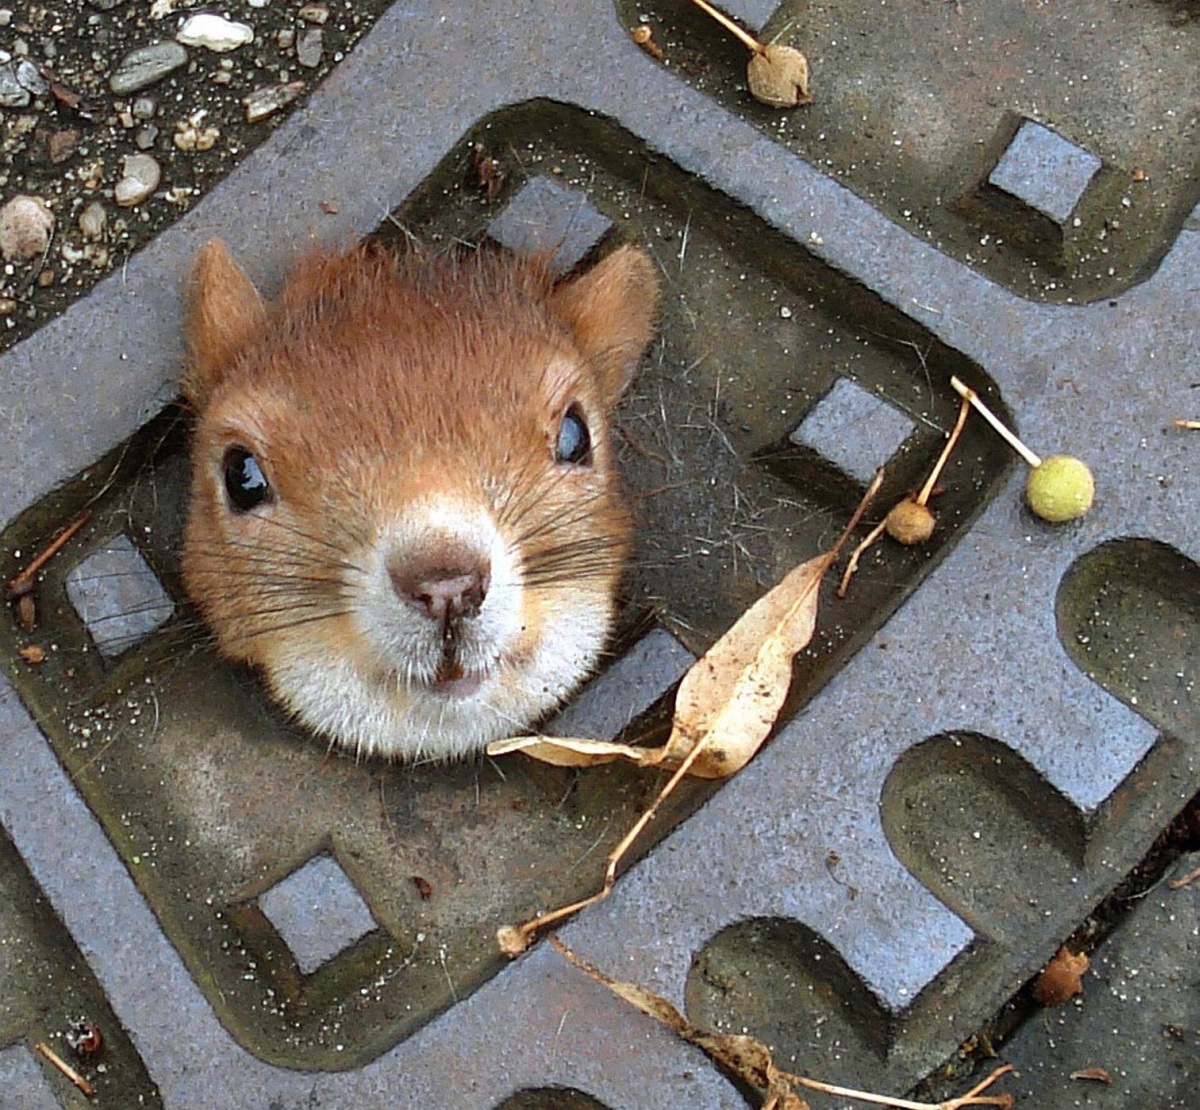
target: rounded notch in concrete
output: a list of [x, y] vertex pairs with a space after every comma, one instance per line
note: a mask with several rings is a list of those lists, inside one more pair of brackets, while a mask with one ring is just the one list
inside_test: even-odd
[[905, 751], [894, 764], [881, 793], [881, 822], [892, 850], [908, 870], [939, 899], [981, 934], [1002, 941], [1037, 926], [1055, 903], [1057, 889], [1073, 883], [1085, 857], [1086, 833], [1083, 815], [1021, 756], [1000, 742], [982, 735], [963, 732], [936, 735]]
[[1061, 578], [1055, 602], [1058, 635], [1066, 653], [1081, 671], [1156, 727], [1177, 737], [1200, 733], [1200, 698], [1196, 662], [1200, 655], [1200, 565], [1169, 545], [1152, 539], [1130, 537], [1107, 541], [1078, 558]]
[[556, 1087], [541, 1087], [518, 1092], [506, 1098], [496, 1106], [496, 1110], [608, 1110], [607, 1106], [594, 1098], [574, 1088]]
[[695, 954], [685, 988], [685, 1003], [689, 1021], [717, 1032], [750, 1033], [771, 1046], [777, 1063], [788, 1070], [819, 1074], [828, 1073], [830, 1060], [840, 1057], [859, 1058], [864, 1051], [882, 1061], [886, 1058], [893, 1034], [892, 1017], [827, 939], [805, 924], [783, 918], [758, 918], [740, 921], [718, 932]]

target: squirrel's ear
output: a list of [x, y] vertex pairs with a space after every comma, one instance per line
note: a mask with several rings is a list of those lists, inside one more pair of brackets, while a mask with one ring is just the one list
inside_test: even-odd
[[220, 239], [212, 239], [201, 249], [192, 268], [188, 288], [185, 330], [189, 361], [182, 383], [183, 394], [192, 407], [201, 408], [238, 348], [266, 325], [266, 310], [259, 293]]
[[568, 327], [581, 351], [595, 368], [602, 391], [609, 402], [614, 403], [624, 393], [653, 334], [659, 299], [659, 283], [656, 269], [647, 252], [637, 247], [625, 246], [612, 253], [588, 271], [559, 285], [550, 296], [551, 311]]

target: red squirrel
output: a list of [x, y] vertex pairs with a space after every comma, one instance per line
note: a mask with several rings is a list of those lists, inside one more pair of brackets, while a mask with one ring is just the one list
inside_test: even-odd
[[190, 358], [181, 389], [196, 418], [191, 450], [191, 493], [182, 560], [184, 584], [224, 655], [260, 670], [274, 699], [310, 729], [357, 756], [457, 758], [525, 728], [567, 697], [596, 664], [612, 628], [619, 581], [630, 545], [631, 519], [614, 468], [610, 421], [652, 336], [659, 291], [655, 270], [644, 250], [623, 246], [583, 273], [556, 283], [544, 262], [488, 249], [432, 257], [368, 246], [302, 261], [275, 302], [267, 305], [220, 240], [203, 247], [192, 272], [185, 328]]

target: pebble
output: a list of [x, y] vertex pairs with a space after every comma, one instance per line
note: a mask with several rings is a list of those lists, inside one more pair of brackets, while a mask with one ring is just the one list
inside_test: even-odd
[[146, 120], [151, 118], [155, 115], [157, 108], [156, 101], [152, 98], [147, 96], [143, 96], [138, 98], [133, 102], [132, 109], [132, 114], [135, 119], [142, 120]]
[[30, 104], [32, 96], [29, 90], [22, 85], [18, 79], [15, 67], [11, 64], [0, 65], [0, 106], [14, 108], [24, 107]]
[[261, 88], [243, 98], [247, 122], [254, 123], [268, 117], [297, 98], [304, 90], [304, 82], [297, 81]]
[[175, 146], [181, 151], [206, 151], [212, 149], [221, 135], [218, 127], [203, 124], [208, 111], [201, 109], [194, 113], [188, 118], [177, 123], [173, 141]]
[[43, 77], [37, 65], [27, 59], [22, 59], [16, 66], [16, 78], [20, 85], [36, 96], [44, 94], [49, 91], [49, 86]]
[[155, 144], [160, 132], [158, 127], [153, 124], [149, 124], [139, 129], [134, 136], [134, 142], [138, 149], [144, 151], [151, 149]]
[[315, 68], [320, 65], [323, 52], [323, 30], [319, 27], [310, 27], [301, 32], [297, 41], [296, 50], [299, 64], [308, 68]]
[[73, 129], [63, 129], [50, 134], [47, 141], [47, 152], [50, 163], [55, 165], [60, 164], [72, 156], [81, 138], [80, 131]]
[[254, 33], [251, 27], [243, 23], [235, 22], [213, 13], [198, 13], [187, 18], [176, 35], [176, 41], [185, 45], [204, 47], [215, 52], [228, 52], [253, 41]]
[[46, 252], [51, 239], [55, 224], [55, 217], [42, 198], [25, 195], [17, 195], [8, 201], [0, 210], [0, 253], [6, 261], [23, 261], [38, 257]]
[[161, 170], [157, 161], [151, 155], [140, 153], [125, 156], [122, 161], [122, 176], [114, 188], [114, 198], [117, 204], [123, 207], [132, 207], [147, 199], [159, 185], [161, 178]]
[[103, 239], [107, 226], [107, 212], [103, 204], [97, 200], [93, 200], [84, 208], [79, 217], [79, 224], [80, 230], [85, 239], [93, 241]]
[[112, 92], [118, 95], [127, 95], [152, 85], [188, 62], [188, 53], [178, 42], [162, 41], [132, 51], [122, 58], [110, 78], [109, 85]]
[[305, 22], [320, 25], [324, 25], [328, 19], [329, 15], [329, 10], [325, 5], [319, 4], [305, 4], [298, 10], [298, 17]]

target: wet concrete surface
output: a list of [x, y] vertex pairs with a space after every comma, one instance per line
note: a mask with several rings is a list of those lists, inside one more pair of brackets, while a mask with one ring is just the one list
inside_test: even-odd
[[[606, 852], [658, 782], [610, 768], [584, 776], [524, 764], [389, 769], [334, 759], [279, 718], [250, 679], [209, 657], [183, 609], [163, 628], [125, 624], [118, 639], [69, 590], [95, 552], [118, 550], [145, 585], [132, 615], [158, 615], [173, 597], [181, 495], [178, 431], [168, 416], [137, 431], [173, 392], [181, 278], [198, 244], [221, 233], [268, 288], [317, 222], [335, 243], [398, 224], [428, 240], [525, 237], [561, 227], [566, 266], [621, 236], [645, 241], [665, 275], [663, 333], [621, 415], [623, 465], [642, 523], [620, 643], [629, 653], [567, 712], [571, 730], [649, 729], [683, 659], [702, 650], [769, 584], [832, 538], [873, 466], [887, 461], [893, 498], [920, 482], [958, 408], [947, 379], [956, 372], [990, 395], [1036, 449], [1084, 456], [1098, 474], [1097, 507], [1080, 523], [1051, 528], [1021, 507], [1022, 473], [977, 421], [944, 478], [935, 543], [927, 553], [883, 548], [867, 559], [847, 603], [826, 598], [819, 635], [800, 661], [784, 727], [757, 760], [724, 788], [687, 791], [659, 828], [660, 843], [563, 936], [592, 962], [661, 992], [701, 1024], [760, 1033], [788, 1066], [834, 1081], [906, 1091], [987, 1022], [1129, 870], [1200, 784], [1195, 649], [1199, 634], [1195, 440], [1170, 420], [1195, 415], [1200, 224], [1181, 220], [1156, 239], [1162, 262], [1144, 282], [1085, 305], [1035, 304], [915, 237], [775, 140], [756, 110], [693, 86], [636, 49], [608, 6], [579, 5], [568, 26], [554, 5], [460, 20], [421, 3], [393, 10], [293, 119], [197, 208], [56, 321], [4, 357], [8, 434], [0, 444], [5, 578], [84, 503], [95, 513], [38, 586], [39, 631], [0, 633], [8, 668], [0, 704], [0, 819], [30, 878], [66, 928], [58, 958], [77, 947], [167, 1106], [498, 1106], [521, 1093], [563, 1087], [609, 1107], [744, 1106], [743, 1096], [700, 1055], [587, 981], [543, 945], [508, 967], [490, 946], [494, 927], [591, 887]], [[27, 985], [0, 1042], [0, 1070], [22, 1092], [50, 1073], [29, 1070], [37, 985]], [[1067, 150], [1062, 182], [1030, 193], [1015, 173], [995, 179], [1035, 228], [1060, 217], [1062, 192], [1082, 187]], [[1196, 1026], [1195, 987], [1179, 979], [1170, 1023]], [[477, 175], [478, 150], [499, 162], [504, 178], [490, 198]], [[144, 1073], [121, 1062], [122, 1105], [138, 1105]], [[33, 668], [15, 654], [36, 641], [50, 658]], [[327, 944], [302, 918], [315, 901]]]

